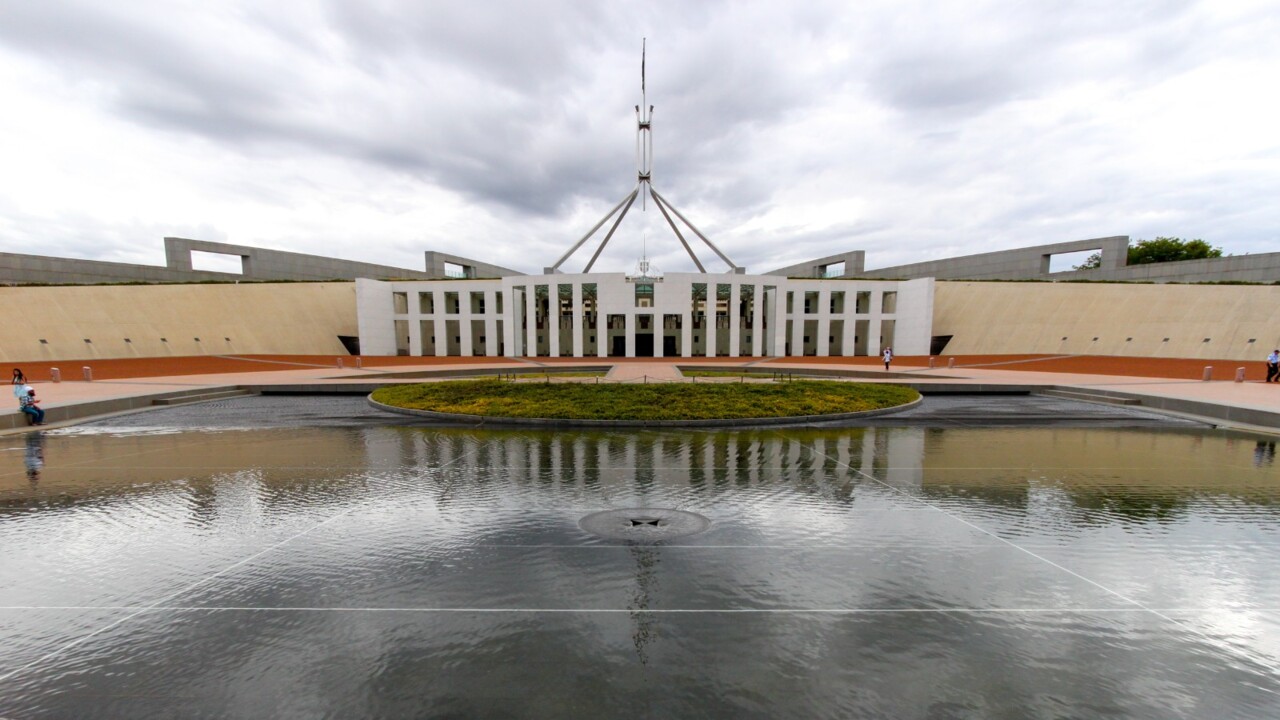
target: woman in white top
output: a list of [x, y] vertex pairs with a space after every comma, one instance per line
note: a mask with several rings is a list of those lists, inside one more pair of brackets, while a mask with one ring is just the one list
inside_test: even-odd
[[886, 371], [889, 370], [891, 361], [893, 356], [893, 352], [891, 347], [886, 347], [883, 352], [883, 360], [885, 367]]

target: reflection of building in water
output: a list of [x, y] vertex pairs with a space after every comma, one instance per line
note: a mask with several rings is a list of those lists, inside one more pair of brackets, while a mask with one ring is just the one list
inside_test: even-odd
[[[369, 452], [390, 453], [406, 465], [428, 468], [445, 467], [452, 471], [502, 471], [503, 475], [519, 482], [543, 482], [594, 487], [613, 483], [638, 487], [683, 485], [712, 487], [770, 482], [873, 478], [905, 488], [919, 487], [922, 481], [921, 460], [924, 450], [924, 430], [916, 428], [855, 428], [644, 431], [628, 433], [486, 430], [479, 433], [468, 429], [400, 432], [395, 447], [370, 445]], [[389, 458], [371, 459], [381, 465]]]
[[1254, 454], [1254, 463], [1255, 467], [1269, 466], [1273, 464], [1275, 456], [1276, 444], [1274, 441], [1257, 441]]

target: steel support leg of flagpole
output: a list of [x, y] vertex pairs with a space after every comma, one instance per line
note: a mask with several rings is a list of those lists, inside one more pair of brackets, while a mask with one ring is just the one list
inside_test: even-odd
[[656, 201], [666, 206], [680, 219], [709, 247], [733, 270], [737, 270], [738, 266], [735, 264], [726, 256], [689, 221], [673, 206], [663, 197], [651, 188], [651, 191]]
[[650, 195], [654, 195], [655, 204], [661, 212], [678, 239], [700, 272], [705, 274], [706, 270], [697, 257], [683, 236], [663, 205], [657, 198], [655, 193], [650, 185], [649, 189]]
[[558, 270], [560, 266], [573, 254], [619, 210], [625, 204], [634, 197], [635, 191], [625, 197], [589, 231], [562, 256], [551, 268], [552, 271]]
[[609, 241], [639, 193], [639, 187], [638, 187], [630, 193], [625, 202], [626, 203], [607, 234], [583, 271], [584, 274], [589, 272], [597, 259]]

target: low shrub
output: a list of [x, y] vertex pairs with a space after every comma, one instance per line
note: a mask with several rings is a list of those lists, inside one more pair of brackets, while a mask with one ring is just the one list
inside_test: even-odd
[[882, 409], [910, 403], [920, 396], [914, 389], [895, 385], [823, 381], [799, 381], [782, 384], [759, 383], [551, 384], [513, 383], [490, 380], [440, 382], [386, 387], [373, 392], [374, 401], [402, 408], [491, 417], [610, 420], [688, 420], [741, 419], [834, 414]]

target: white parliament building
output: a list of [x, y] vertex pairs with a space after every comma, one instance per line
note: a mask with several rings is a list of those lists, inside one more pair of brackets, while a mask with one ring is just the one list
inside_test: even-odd
[[[360, 353], [367, 355], [530, 357], [757, 357], [878, 355], [887, 346], [900, 355], [925, 355], [930, 351], [934, 290], [933, 278], [886, 281], [826, 277], [828, 267], [818, 264], [805, 265], [807, 277], [793, 277], [795, 268], [748, 276], [654, 189], [651, 182], [653, 105], [636, 105], [638, 176], [634, 189], [542, 275], [525, 275], [478, 264], [464, 269], [463, 278], [403, 281], [356, 280]], [[591, 268], [637, 199], [652, 200], [699, 272], [660, 274], [642, 257], [634, 273], [591, 273]], [[565, 274], [559, 267], [612, 219], [612, 224], [581, 274]], [[729, 267], [729, 273], [709, 273], [691, 247], [686, 232], [705, 244]], [[488, 280], [470, 276], [482, 274], [496, 275]]]

